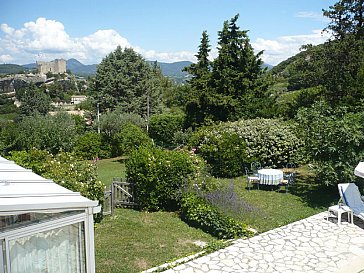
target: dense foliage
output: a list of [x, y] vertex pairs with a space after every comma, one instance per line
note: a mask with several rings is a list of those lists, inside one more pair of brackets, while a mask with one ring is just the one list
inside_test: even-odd
[[206, 232], [211, 234], [219, 238], [226, 239], [248, 236], [252, 235], [247, 226], [241, 222], [237, 221], [230, 217], [225, 215], [221, 212], [215, 207], [208, 203], [204, 198], [200, 197], [193, 193], [188, 193], [183, 196], [181, 203], [181, 218], [185, 221], [190, 225], [195, 227], [200, 228]]
[[74, 150], [77, 156], [84, 159], [94, 159], [100, 157], [102, 139], [101, 135], [96, 133], [97, 132], [88, 132], [82, 135], [81, 135], [77, 138]]
[[315, 169], [317, 173], [317, 180], [328, 185], [339, 183], [352, 182], [355, 178], [353, 170], [358, 162], [363, 158], [364, 152], [364, 113], [349, 113], [346, 108], [335, 109], [322, 102], [318, 102], [311, 107], [300, 110], [297, 117], [301, 135], [305, 143], [304, 148], [310, 161], [309, 161]]
[[139, 54], [130, 48], [122, 49], [119, 45], [116, 50], [107, 55], [98, 66], [96, 75], [93, 83], [91, 95], [95, 103], [98, 102], [100, 107], [101, 112], [113, 110], [118, 107], [122, 108], [123, 112], [128, 113], [135, 113], [146, 118], [149, 114], [158, 113], [162, 110], [162, 102], [161, 100], [164, 89], [168, 89], [171, 85], [167, 79], [163, 77], [158, 66], [152, 66]]
[[294, 161], [299, 147], [302, 146], [302, 141], [295, 135], [295, 125], [280, 120], [268, 119], [253, 119], [251, 120], [242, 120], [235, 122], [222, 123], [218, 125], [203, 128], [197, 132], [191, 139], [191, 145], [197, 148], [197, 153], [203, 157], [212, 167], [212, 173], [218, 176], [226, 177], [238, 176], [244, 174], [244, 164], [249, 165], [253, 161], [259, 161], [263, 166], [282, 167], [288, 162]]
[[47, 150], [55, 154], [59, 151], [72, 151], [75, 141], [77, 132], [76, 131], [76, 127], [75, 120], [69, 115], [65, 113], [60, 113], [54, 116], [49, 115], [45, 116], [37, 115], [24, 117], [18, 125], [17, 149], [21, 150], [23, 149], [28, 150], [34, 148], [43, 150]]
[[136, 196], [139, 204], [143, 209], [152, 211], [157, 210], [172, 210], [177, 209], [182, 189], [188, 185], [190, 179], [196, 177], [199, 171], [199, 164], [197, 159], [182, 151], [170, 151], [157, 148], [148, 148], [142, 147], [132, 153], [126, 164], [126, 169], [127, 177], [130, 182], [135, 183], [136, 189]]
[[175, 136], [176, 132], [182, 132], [184, 125], [184, 115], [180, 114], [171, 114], [165, 113], [167, 114], [154, 115], [150, 118], [149, 125], [149, 133], [150, 137], [154, 140], [156, 144], [165, 147], [171, 147], [175, 145]]
[[197, 62], [186, 69], [194, 76], [190, 82], [192, 89], [191, 95], [187, 103], [186, 108], [187, 120], [190, 125], [195, 126], [216, 121], [233, 121], [243, 117], [253, 117], [268, 105], [269, 100], [265, 93], [267, 89], [267, 85], [263, 78], [264, 69], [262, 67], [263, 62], [260, 58], [262, 52], [255, 54], [246, 31], [241, 31], [237, 25], [238, 14], [229, 21], [225, 21], [223, 28], [218, 34], [218, 56], [212, 63], [208, 59], [208, 55], [210, 50], [208, 37], [206, 32], [203, 33], [197, 56]]
[[39, 89], [33, 84], [31, 84], [25, 89], [24, 94], [20, 99], [21, 103], [20, 110], [22, 116], [28, 116], [38, 114], [44, 115], [48, 113], [49, 112], [51, 108], [50, 103], [51, 103], [51, 99], [49, 95], [44, 92], [43, 90]]
[[132, 152], [140, 147], [152, 147], [153, 143], [152, 139], [147, 135], [146, 131], [142, 129], [138, 126], [134, 124], [130, 123], [124, 125], [121, 131], [114, 136], [114, 142], [117, 146], [119, 156], [120, 155], [130, 155]]

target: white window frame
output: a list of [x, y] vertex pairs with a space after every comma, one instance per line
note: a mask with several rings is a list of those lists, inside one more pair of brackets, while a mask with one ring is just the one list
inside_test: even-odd
[[5, 240], [4, 239], [0, 239], [0, 273], [4, 273], [5, 271], [4, 264], [4, 260], [3, 245], [5, 244]]
[[[86, 272], [89, 272], [88, 267], [88, 259], [89, 255], [87, 247], [89, 238], [87, 229], [88, 229], [87, 223], [88, 221], [86, 211], [79, 214], [39, 223], [24, 227], [17, 228], [0, 233], [0, 243], [3, 239], [5, 242], [5, 262], [1, 256], [0, 259], [0, 266], [2, 262], [6, 265], [8, 272], [5, 273], [10, 273], [10, 254], [9, 241], [18, 239], [25, 236], [29, 236], [33, 235], [37, 233], [44, 232], [58, 228], [78, 223], [82, 223], [84, 226], [84, 235], [85, 245], [82, 249], [85, 258], [83, 270], [86, 270]], [[0, 273], [4, 273], [4, 266], [1, 266], [0, 269]], [[2, 245], [0, 254], [3, 254]]]

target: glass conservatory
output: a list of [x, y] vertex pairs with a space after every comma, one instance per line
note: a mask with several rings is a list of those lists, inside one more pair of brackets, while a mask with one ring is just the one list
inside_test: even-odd
[[13, 162], [0, 157], [0, 273], [38, 273], [42, 272], [55, 273], [95, 273], [93, 214], [99, 212], [98, 202], [90, 200], [55, 183], [17, 165]]

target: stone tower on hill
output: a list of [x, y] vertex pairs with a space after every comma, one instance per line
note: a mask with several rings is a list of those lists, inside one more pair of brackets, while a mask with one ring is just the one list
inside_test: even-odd
[[49, 72], [56, 74], [66, 73], [66, 61], [63, 59], [55, 59], [54, 61], [48, 62], [37, 61], [37, 65], [38, 73], [41, 74], [46, 74]]

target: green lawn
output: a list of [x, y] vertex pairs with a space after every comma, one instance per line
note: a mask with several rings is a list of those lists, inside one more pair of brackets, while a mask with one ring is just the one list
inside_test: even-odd
[[137, 211], [130, 209], [117, 209], [115, 215], [106, 218], [96, 227], [95, 234], [96, 262], [96, 272], [101, 273], [107, 273], [138, 272], [187, 255], [200, 251], [201, 249], [192, 243], [195, 241], [200, 240], [207, 242], [213, 241], [213, 237], [197, 229], [189, 227], [188, 225], [181, 221], [176, 213], [160, 212], [150, 213]]
[[[339, 196], [336, 188], [325, 187], [321, 187], [311, 183], [310, 177], [300, 175], [297, 179], [296, 184], [291, 187], [286, 194], [283, 186], [279, 191], [275, 188], [265, 187], [260, 186], [260, 190], [254, 189], [247, 191], [247, 180], [245, 177], [237, 178], [233, 180], [235, 190], [242, 199], [257, 209], [250, 213], [240, 213], [240, 215], [231, 215], [236, 218], [240, 219], [260, 232], [263, 232], [310, 216], [326, 210], [332, 204], [338, 202]], [[224, 182], [231, 183], [231, 180]]]
[[[137, 272], [189, 254], [200, 250], [191, 243], [196, 240], [211, 241], [213, 238], [199, 230], [190, 227], [180, 220], [177, 214], [161, 212], [152, 213], [140, 212], [129, 209], [117, 209], [115, 216], [104, 219], [97, 227], [95, 232], [97, 272]], [[233, 179], [220, 179], [221, 184], [227, 186], [233, 184], [236, 195], [254, 209], [250, 212], [242, 211], [232, 211], [228, 213], [235, 218], [239, 219], [254, 228], [260, 233], [307, 217], [325, 210], [332, 204], [336, 203], [339, 198], [336, 187], [321, 187], [313, 183], [313, 177], [307, 169], [301, 168], [298, 173], [295, 185], [290, 188], [289, 193], [286, 194], [284, 188], [279, 190], [270, 188], [253, 189], [248, 192], [246, 176]], [[100, 160], [97, 164], [100, 177], [105, 184], [109, 185], [114, 177], [125, 177], [125, 168], [123, 158]]]
[[117, 158], [106, 159], [100, 160], [96, 163], [98, 170], [98, 174], [101, 181], [108, 187], [110, 186], [114, 177], [123, 178], [127, 177], [126, 176], [125, 171], [125, 158], [121, 157], [117, 157]]

